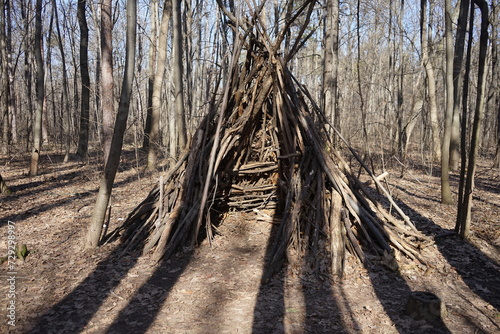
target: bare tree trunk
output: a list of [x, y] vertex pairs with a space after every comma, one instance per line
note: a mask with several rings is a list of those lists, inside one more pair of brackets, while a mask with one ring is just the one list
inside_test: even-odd
[[339, 0], [328, 0], [326, 3], [326, 10], [324, 30], [324, 46], [323, 69], [323, 110], [332, 123], [339, 129], [340, 121], [337, 108], [338, 58], [338, 41], [339, 19]]
[[188, 129], [192, 129], [193, 103], [193, 93], [194, 95], [193, 86], [193, 42], [192, 44], [193, 36], [193, 16], [194, 14], [191, 9], [191, 0], [183, 0], [184, 6], [184, 10], [182, 13], [182, 24], [184, 31], [182, 40], [184, 41], [185, 68], [184, 74], [186, 86], [185, 91], [183, 95], [189, 98], [184, 99], [186, 108], [184, 114], [184, 119], [186, 123], [190, 120], [190, 122], [184, 126]]
[[420, 38], [420, 42], [422, 49], [422, 62], [425, 68], [425, 72], [427, 76], [427, 93], [429, 96], [429, 114], [431, 130], [431, 150], [433, 159], [439, 159], [441, 155], [441, 148], [439, 145], [439, 126], [437, 113], [436, 92], [436, 78], [434, 75], [434, 67], [430, 58], [429, 35], [427, 27], [429, 23], [427, 17], [427, 0], [421, 0], [420, 5], [420, 29], [421, 33]]
[[361, 118], [364, 143], [365, 147], [365, 154], [370, 155], [370, 150], [368, 142], [367, 117], [367, 113], [365, 109], [365, 102], [362, 89], [361, 76], [361, 46], [360, 23], [360, 8], [361, 0], [357, 0], [356, 23], [356, 32], [357, 54], [356, 68], [357, 72], [357, 84], [360, 101]]
[[36, 84], [36, 105], [35, 118], [33, 126], [33, 146], [31, 158], [29, 175], [34, 176], [38, 174], [38, 166], [41, 146], [42, 138], [42, 117], [45, 95], [44, 88], [45, 90], [44, 75], [45, 77], [42, 55], [42, 0], [37, 0], [36, 2], [34, 50], [37, 69]]
[[493, 1], [491, 5], [492, 7], [492, 16], [493, 20], [491, 23], [491, 55], [492, 60], [491, 65], [492, 77], [490, 85], [490, 91], [491, 93], [488, 99], [488, 107], [492, 115], [496, 113], [497, 117], [496, 141], [496, 150], [494, 158], [493, 167], [500, 168], [500, 82], [500, 72], [498, 62], [499, 53], [498, 48], [499, 40], [498, 36], [499, 32], [498, 26], [500, 23], [499, 17], [500, 13], [500, 3]]
[[[468, 114], [469, 102], [468, 104], [469, 94], [469, 80], [464, 80], [462, 90], [462, 104], [461, 127], [461, 163], [459, 185], [457, 213], [455, 231], [459, 233], [464, 214], [463, 206], [464, 200], [464, 192], [466, 180], [467, 152], [467, 136]], [[471, 11], [469, 21], [470, 26], [469, 31], [464, 78], [470, 78], [471, 60], [474, 26], [474, 3], [470, 3], [471, 7]], [[471, 1], [465, 0], [467, 2]]]
[[102, 0], [101, 5], [101, 92], [102, 114], [103, 121], [102, 130], [102, 141], [105, 164], [109, 154], [109, 150], [111, 146], [111, 142], [113, 134], [114, 112], [114, 87], [113, 64], [113, 57], [112, 53], [113, 49], [112, 40], [112, 31], [113, 27], [112, 14], [112, 0]]
[[[403, 50], [404, 38], [404, 30], [402, 22], [404, 14], [404, 1], [400, 1], [400, 9], [398, 15], [398, 27], [399, 31], [397, 43], [397, 47], [394, 47], [394, 76], [397, 76], [396, 85], [397, 83], [395, 106], [397, 119], [398, 133], [398, 153], [403, 161], [406, 157], [406, 149], [405, 151], [407, 136], [407, 128], [404, 124], [405, 113], [403, 108], [404, 98], [403, 87], [404, 89], [404, 54]], [[396, 58], [399, 54], [399, 67], [397, 72], [396, 70]], [[396, 41], [396, 36], [394, 36], [394, 41]]]
[[[12, 11], [11, 0], [5, 0], [5, 10], [6, 14], [5, 23], [5, 33], [6, 55], [6, 61], [8, 80], [7, 90], [8, 94], [7, 105], [9, 116], [10, 135], [6, 139], [10, 149], [10, 143], [17, 143], [16, 114], [15, 95], [15, 88], [14, 73], [15, 69], [13, 63], [12, 54], [13, 56], [12, 43]], [[16, 62], [16, 68], [17, 66], [17, 60]]]
[[12, 49], [11, 44], [11, 37], [10, 0], [5, 0], [0, 6], [0, 60], [1, 72], [0, 85], [0, 120], [2, 124], [2, 138], [3, 144], [1, 150], [2, 153], [6, 154], [10, 151], [10, 146], [13, 135], [10, 116], [14, 116], [13, 99], [13, 80], [11, 58]]
[[[52, 53], [53, 49], [49, 43], [48, 45], [45, 58], [43, 54], [44, 47], [42, 43], [42, 58], [45, 64], [44, 71], [45, 76], [44, 81], [46, 83], [51, 82], [51, 86], [54, 79], [52, 76]], [[46, 97], [43, 105], [42, 116], [42, 144], [49, 144], [48, 126], [47, 121], [47, 107], [49, 100], [46, 93]], [[48, 41], [52, 41], [53, 37], [52, 35], [53, 31], [54, 11], [50, 11], [50, 16], [47, 36], [46, 39]], [[52, 103], [54, 103], [54, 98], [52, 98]], [[48, 96], [50, 97], [50, 93]]]
[[451, 193], [449, 177], [450, 165], [450, 148], [451, 132], [453, 113], [453, 57], [454, 59], [453, 50], [452, 21], [452, 7], [451, 0], [445, 0], [445, 31], [446, 53], [446, 69], [445, 73], [446, 81], [446, 103], [444, 123], [445, 123], [441, 151], [441, 201], [445, 204], [450, 204], [453, 202]]
[[[0, 120], [2, 123], [2, 149], [2, 153], [7, 154], [9, 149], [9, 116], [8, 99], [10, 87], [9, 88], [8, 73], [7, 58], [6, 35], [4, 1], [0, 1], [0, 50], [1, 54], [0, 63], [1, 68], [0, 89]], [[0, 183], [0, 190], [2, 189]], [[1, 182], [1, 175], [0, 180]]]
[[127, 17], [126, 48], [125, 70], [123, 80], [119, 105], [108, 158], [106, 161], [104, 173], [100, 182], [100, 186], [91, 222], [89, 228], [85, 244], [86, 248], [98, 248], [107, 207], [111, 194], [112, 188], [120, 160], [124, 135], [126, 128], [131, 98], [134, 74], [135, 58], [137, 12], [136, 9], [136, 0], [128, 0], [126, 9]]
[[152, 106], [151, 129], [148, 152], [147, 166], [148, 170], [153, 170], [156, 168], [157, 154], [157, 146], [159, 143], [159, 125], [161, 106], [161, 93], [164, 79], [165, 65], [167, 50], [167, 43], [169, 23], [172, 12], [172, 0], [165, 0], [163, 8], [162, 16], [159, 34], [158, 47], [158, 55], [156, 73], [154, 78], [152, 98]]
[[32, 78], [31, 61], [30, 57], [32, 53], [32, 39], [30, 33], [30, 20], [29, 16], [30, 8], [30, 2], [26, 0], [22, 0], [21, 3], [21, 15], [24, 27], [26, 34], [24, 42], [24, 79], [26, 83], [27, 109], [26, 126], [27, 130], [26, 141], [26, 150], [29, 150], [30, 136], [31, 134], [29, 130], [31, 126], [30, 123], [30, 119], [33, 114], [32, 84]]
[[456, 39], [454, 52], [453, 73], [453, 81], [454, 85], [453, 94], [453, 114], [452, 127], [450, 141], [450, 168], [454, 170], [458, 169], [459, 156], [460, 124], [460, 97], [459, 90], [460, 92], [461, 73], [464, 50], [464, 44], [467, 25], [467, 21], [469, 5], [469, 0], [462, 0], [460, 3], [459, 17], [458, 18]]
[[153, 104], [153, 91], [154, 81], [156, 69], [157, 47], [158, 21], [158, 0], [152, 0], [150, 7], [151, 14], [150, 21], [151, 27], [149, 53], [149, 66], [148, 89], [147, 112], [146, 116], [146, 120], [144, 130], [144, 135], [142, 148], [146, 150], [149, 148], [150, 143], [151, 127], [151, 123]]
[[80, 64], [81, 86], [80, 122], [78, 142], [77, 155], [82, 158], [86, 156], [88, 151], [89, 122], [90, 100], [90, 81], [88, 61], [88, 39], [89, 31], [86, 19], [86, 0], [78, 0], [78, 18], [80, 29]]
[[474, 185], [474, 181], [476, 166], [476, 161], [480, 140], [480, 134], [484, 111], [484, 94], [486, 86], [486, 61], [488, 38], [488, 6], [485, 0], [473, 0], [476, 5], [481, 9], [481, 28], [479, 54], [477, 91], [475, 109], [474, 120], [471, 139], [469, 158], [467, 172], [467, 178], [464, 191], [464, 200], [462, 204], [459, 208], [462, 212], [461, 219], [459, 225], [459, 232], [462, 238], [468, 238], [470, 232], [471, 218], [472, 196]]
[[70, 110], [69, 91], [69, 86], [67, 74], [66, 60], [60, 28], [57, 6], [56, 1], [52, 0], [52, 5], [53, 7], [56, 24], [57, 39], [59, 50], [61, 55], [63, 83], [62, 84], [62, 99], [64, 114], [63, 116], [65, 120], [65, 128], [66, 152], [65, 156], [64, 161], [67, 161], [69, 157], [71, 137], [70, 136], [71, 123], [70, 122]]
[[184, 104], [183, 73], [182, 55], [183, 46], [182, 39], [181, 0], [174, 0], [173, 11], [173, 32], [172, 36], [173, 40], [173, 71], [174, 93], [174, 108], [170, 108], [169, 126], [170, 136], [169, 145], [170, 153], [170, 157], [176, 159], [177, 157], [178, 151], [184, 149], [186, 145], [187, 139]]
[[[89, 126], [89, 133], [90, 137], [89, 140], [97, 140], [102, 143], [101, 106], [101, 71], [102, 67], [101, 60], [101, 51], [99, 47], [95, 53], [95, 76], [93, 100], [94, 107], [93, 109], [92, 122], [90, 122], [91, 128]], [[96, 45], [101, 45], [100, 26], [101, 18], [100, 11], [97, 10], [97, 3], [90, 2], [89, 7], [91, 14], [92, 22], [94, 27], [95, 33]]]

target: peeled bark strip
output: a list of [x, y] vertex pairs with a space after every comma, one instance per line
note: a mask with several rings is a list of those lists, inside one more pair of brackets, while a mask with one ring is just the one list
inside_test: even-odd
[[[108, 239], [120, 236], [128, 249], [137, 248], [144, 252], [154, 251], [153, 258], [156, 262], [170, 256], [180, 249], [192, 248], [203, 238], [211, 239], [213, 234], [212, 222], [217, 221], [228, 211], [240, 211], [255, 212], [259, 220], [277, 224], [265, 273], [264, 280], [272, 276], [285, 261], [309, 261], [316, 273], [326, 266], [318, 265], [318, 259], [324, 259], [330, 263], [331, 273], [341, 277], [347, 250], [364, 263], [366, 251], [386, 257], [394, 257], [394, 250], [400, 251], [417, 260], [422, 260], [415, 248], [426, 240], [392, 199], [387, 191], [382, 192], [398, 213], [398, 217], [392, 216], [375, 200], [367, 197], [361, 184], [329, 141], [326, 117], [302, 85], [298, 84], [287, 68], [288, 54], [281, 55], [279, 43], [271, 42], [257, 19], [238, 19], [224, 7], [223, 12], [231, 18], [237, 42], [234, 47], [223, 96], [215, 95], [210, 110], [200, 125], [183, 156], [166, 174], [160, 183]], [[370, 170], [364, 165], [381, 190], [385, 189]], [[293, 45], [301, 45], [302, 41], [297, 40]], [[309, 2], [298, 9], [303, 11]], [[292, 24], [287, 22], [285, 29]]]

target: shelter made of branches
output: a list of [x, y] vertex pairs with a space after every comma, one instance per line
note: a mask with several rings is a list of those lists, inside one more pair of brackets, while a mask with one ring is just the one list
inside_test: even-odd
[[273, 246], [265, 276], [270, 277], [284, 261], [308, 260], [319, 271], [318, 258], [328, 258], [334, 275], [342, 275], [346, 250], [364, 261], [366, 251], [392, 258], [395, 249], [414, 259], [421, 259], [418, 250], [425, 237], [420, 234], [370, 171], [366, 169], [398, 213], [396, 217], [387, 212], [364, 188], [329, 139], [328, 123], [320, 108], [315, 104], [306, 88], [299, 84], [287, 68], [287, 63], [306, 38], [299, 34], [289, 53], [283, 55], [279, 52], [282, 39], [292, 21], [313, 7], [314, 1], [306, 1], [272, 43], [259, 21], [258, 8], [249, 19], [242, 20], [221, 7], [234, 26], [235, 38], [228, 76], [224, 81], [224, 95], [214, 95], [209, 112], [203, 119], [191, 140], [189, 148], [149, 194], [131, 213], [122, 226], [114, 232], [114, 236], [119, 234], [127, 249], [140, 248], [144, 253], [154, 250], [154, 259], [167, 258], [183, 247], [194, 247], [202, 237], [212, 239], [219, 214], [231, 210], [261, 211], [265, 209], [271, 210], [279, 227], [273, 236]]

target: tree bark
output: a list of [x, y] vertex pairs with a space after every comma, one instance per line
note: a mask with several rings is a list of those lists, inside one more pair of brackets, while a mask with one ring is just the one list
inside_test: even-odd
[[450, 140], [450, 166], [452, 170], [456, 170], [458, 168], [459, 154], [460, 120], [460, 95], [459, 93], [460, 89], [462, 65], [465, 43], [464, 44], [467, 27], [467, 21], [469, 5], [469, 0], [461, 0], [460, 3], [459, 15], [457, 25], [457, 32], [454, 52], [453, 73], [453, 113], [452, 128]]
[[80, 64], [81, 86], [80, 122], [78, 142], [77, 155], [82, 158], [86, 156], [88, 151], [89, 129], [90, 92], [90, 81], [88, 59], [88, 39], [89, 31], [86, 19], [86, 0], [78, 0], [78, 20], [80, 28]]
[[[5, 18], [4, 1], [0, 1], [0, 54], [1, 52], [0, 64], [1, 68], [0, 69], [1, 76], [0, 81], [0, 121], [2, 121], [2, 153], [7, 155], [9, 147], [9, 125], [8, 102], [8, 96], [9, 86], [8, 77], [7, 58], [6, 37], [5, 30], [6, 32], [5, 22], [6, 22]], [[1, 181], [1, 175], [0, 178]]]
[[445, 204], [450, 204], [453, 202], [451, 192], [449, 177], [450, 165], [450, 148], [451, 132], [453, 112], [453, 99], [454, 95], [453, 90], [453, 60], [454, 56], [453, 51], [452, 20], [452, 7], [451, 0], [445, 0], [445, 32], [446, 54], [446, 68], [445, 72], [446, 94], [446, 104], [444, 122], [445, 123], [441, 149], [441, 201]]
[[338, 60], [338, 41], [339, 19], [339, 0], [328, 0], [326, 3], [326, 10], [324, 30], [324, 46], [323, 69], [323, 110], [332, 123], [339, 129], [340, 121], [337, 106]]
[[38, 174], [38, 167], [42, 138], [42, 117], [45, 95], [44, 91], [45, 87], [44, 79], [45, 75], [44, 66], [42, 56], [42, 0], [36, 0], [35, 19], [34, 50], [37, 70], [36, 79], [36, 104], [35, 117], [33, 127], [33, 146], [31, 158], [29, 176], [35, 176]]
[[21, 15], [23, 23], [24, 29], [26, 33], [24, 40], [24, 79], [26, 83], [27, 111], [28, 117], [26, 123], [27, 132], [26, 139], [26, 150], [30, 150], [29, 149], [30, 138], [31, 134], [29, 130], [30, 124], [29, 118], [33, 113], [32, 84], [32, 80], [31, 59], [32, 49], [31, 47], [32, 43], [32, 39], [30, 33], [29, 34], [30, 29], [29, 6], [30, 2], [24, 0], [19, 3], [21, 3]]
[[111, 194], [114, 181], [119, 164], [123, 143], [123, 139], [126, 128], [131, 98], [134, 74], [135, 58], [137, 12], [136, 7], [136, 0], [128, 0], [126, 9], [127, 21], [126, 44], [126, 53], [125, 68], [119, 105], [108, 158], [106, 161], [104, 173], [100, 182], [100, 186], [92, 218], [87, 235], [86, 242], [86, 248], [95, 248], [99, 246], [100, 239], [107, 208]]
[[488, 99], [488, 107], [490, 110], [490, 115], [494, 115], [496, 113], [497, 120], [496, 139], [496, 150], [493, 165], [494, 168], [500, 168], [500, 82], [500, 71], [498, 65], [498, 61], [499, 53], [498, 48], [499, 40], [498, 36], [499, 32], [498, 26], [500, 22], [499, 18], [500, 14], [500, 3], [493, 1], [491, 5], [492, 14], [491, 31], [491, 59], [492, 57], [491, 66], [492, 78], [490, 88], [491, 93]]
[[182, 52], [183, 48], [182, 35], [181, 4], [182, 0], [174, 0], [173, 13], [173, 32], [172, 36], [173, 40], [173, 71], [174, 93], [174, 109], [170, 108], [171, 111], [169, 119], [170, 142], [169, 140], [170, 157], [176, 159], [179, 151], [185, 148], [187, 140], [187, 134], [185, 120], [184, 100], [183, 77], [183, 67]]
[[153, 91], [154, 81], [156, 69], [157, 47], [158, 21], [158, 0], [152, 0], [150, 9], [151, 13], [150, 23], [151, 25], [151, 36], [149, 50], [149, 67], [148, 88], [148, 92], [146, 120], [144, 130], [144, 135], [142, 147], [145, 151], [149, 148], [151, 131], [151, 123], [153, 104]]
[[67, 74], [66, 60], [60, 27], [58, 13], [57, 5], [55, 0], [52, 0], [52, 4], [56, 23], [57, 41], [59, 49], [61, 56], [62, 75], [63, 79], [62, 88], [62, 100], [64, 113], [63, 117], [65, 121], [65, 128], [66, 152], [64, 160], [66, 162], [69, 158], [70, 146], [71, 140], [70, 135], [71, 131], [70, 112], [69, 89], [68, 79]]
[[485, 99], [484, 96], [486, 85], [486, 61], [488, 38], [488, 4], [483, 0], [473, 0], [476, 5], [481, 9], [481, 27], [479, 51], [477, 89], [473, 127], [471, 137], [469, 157], [467, 172], [467, 177], [465, 185], [463, 201], [459, 207], [459, 211], [461, 211], [460, 220], [458, 227], [459, 233], [462, 238], [468, 238], [470, 233], [472, 198], [476, 165], [476, 161], [479, 148], [481, 127], [483, 119]]
[[427, 17], [427, 0], [420, 0], [420, 42], [422, 50], [422, 60], [427, 78], [427, 93], [429, 96], [429, 114], [431, 130], [431, 143], [432, 157], [435, 159], [439, 159], [441, 155], [441, 148], [439, 145], [439, 127], [437, 106], [436, 99], [436, 78], [434, 74], [434, 66], [432, 63], [429, 53], [430, 53], [428, 28], [427, 27], [429, 23]]
[[[11, 127], [10, 116], [12, 109], [12, 80], [10, 58], [11, 48], [10, 37], [8, 31], [10, 31], [10, 2], [8, 1], [1, 1], [0, 8], [0, 65], [1, 67], [0, 71], [1, 75], [0, 82], [0, 120], [2, 124], [2, 138], [1, 153], [8, 154], [11, 142]], [[7, 11], [7, 18], [5, 14]]]
[[156, 168], [157, 158], [157, 147], [159, 143], [159, 124], [161, 108], [161, 95], [164, 78], [165, 64], [167, 52], [167, 43], [169, 23], [172, 12], [172, 0], [165, 0], [163, 8], [162, 16], [159, 34], [158, 47], [158, 55], [156, 73], [154, 78], [152, 98], [151, 130], [150, 134], [148, 151], [147, 166], [148, 170], [153, 170]]
[[113, 22], [112, 19], [112, 0], [102, 0], [101, 7], [101, 90], [102, 116], [103, 120], [102, 131], [102, 141], [104, 157], [104, 162], [106, 163], [109, 154], [109, 150], [111, 146], [111, 142], [113, 134], [114, 112], [114, 86], [113, 61], [112, 50], [113, 52], [112, 37]]

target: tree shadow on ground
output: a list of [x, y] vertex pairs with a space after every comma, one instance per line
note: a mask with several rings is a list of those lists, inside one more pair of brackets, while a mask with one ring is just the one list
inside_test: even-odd
[[[55, 188], [69, 186], [80, 181], [85, 182], [90, 178], [85, 176], [86, 173], [95, 174], [95, 172], [83, 164], [72, 162], [63, 165], [64, 155], [56, 155], [50, 162], [56, 166], [45, 168], [37, 177], [45, 176], [45, 180], [32, 181], [32, 177], [27, 176], [17, 177], [23, 181], [19, 184], [9, 185], [9, 187], [12, 192], [9, 196], [4, 196], [0, 198], [2, 203], [18, 200], [26, 196], [41, 194], [49, 192]], [[135, 168], [134, 163], [128, 162], [128, 159], [134, 159], [129, 156], [134, 152], [127, 152], [128, 158], [121, 157], [124, 161], [120, 163], [119, 169], [119, 173]], [[114, 187], [134, 180], [135, 177], [128, 177], [126, 180], [115, 183]], [[59, 165], [55, 163], [63, 164]]]
[[[396, 198], [396, 203], [410, 218], [420, 232], [434, 240], [438, 250], [452, 268], [456, 270], [469, 289], [483, 300], [489, 303], [498, 310], [500, 306], [500, 276], [497, 268], [487, 256], [474, 246], [463, 240], [452, 231], [443, 228], [430, 219], [425, 217], [402, 201]], [[392, 289], [397, 289], [402, 295], [409, 295], [410, 289], [400, 274], [386, 271], [381, 277], [380, 270], [375, 266], [369, 266], [371, 277], [379, 277], [379, 283], [374, 279], [373, 281], [377, 294], [388, 314], [390, 315], [405, 307], [399, 303], [394, 304], [391, 300], [391, 290], [386, 287], [392, 286]], [[466, 323], [477, 331], [482, 332], [481, 326], [471, 319], [467, 315], [461, 314]], [[406, 188], [398, 187], [398, 189], [413, 197], [420, 197]], [[401, 331], [405, 331], [404, 322], [397, 329]], [[384, 199], [380, 201], [386, 207], [390, 205]], [[428, 333], [441, 333], [431, 329]], [[394, 318], [396, 326], [399, 319]], [[374, 195], [376, 190], [369, 189]], [[499, 329], [497, 324], [492, 324]]]
[[119, 247], [115, 252], [111, 252], [105, 259], [98, 263], [96, 268], [75, 288], [59, 302], [43, 313], [35, 322], [26, 333], [78, 333], [85, 329], [89, 322], [98, 311], [100, 307], [112, 292], [127, 275], [137, 262], [138, 255], [134, 255], [117, 258], [115, 253], [120, 252]]
[[[470, 289], [482, 299], [490, 304], [498, 310], [500, 310], [500, 274], [497, 268], [487, 256], [476, 247], [467, 241], [459, 237], [454, 231], [442, 228], [430, 219], [425, 217], [401, 201], [397, 201], [399, 206], [410, 216], [418, 229], [426, 235], [434, 238], [437, 248], [447, 261], [457, 272]], [[412, 192], [406, 189], [401, 189], [411, 196], [415, 196]]]
[[[141, 252], [136, 252], [119, 257], [115, 254], [121, 254], [121, 247], [118, 247], [97, 265], [96, 269], [91, 273], [70, 293], [59, 302], [41, 315], [26, 333], [78, 333], [88, 328], [89, 324], [104, 303], [136, 264]], [[126, 307], [122, 310], [107, 331], [109, 333], [145, 333], [152, 323], [173, 286], [188, 264], [190, 255], [182, 257], [176, 261], [177, 267], [173, 270], [164, 264], [159, 264], [145, 284], [140, 287]]]
[[[31, 207], [27, 206], [23, 214], [13, 214], [6, 216], [0, 216], [0, 227], [7, 224], [9, 220], [17, 223], [27, 219], [31, 217], [50, 210], [57, 207], [65, 205], [71, 203], [76, 200], [89, 199], [91, 195], [97, 194], [97, 189], [95, 190], [82, 192], [73, 194], [73, 196], [61, 198], [61, 199], [40, 205]], [[118, 188], [131, 182], [135, 180], [135, 175], [132, 175], [118, 182], [114, 183], [113, 188], [114, 189]], [[43, 191], [48, 191], [57, 187], [61, 184], [54, 183], [53, 185], [44, 189]], [[69, 181], [63, 185], [68, 185], [73, 182]], [[38, 190], [35, 192], [43, 192]]]
[[[254, 310], [252, 333], [258, 334], [267, 333], [303, 332], [308, 333], [353, 333], [353, 331], [346, 331], [341, 310], [349, 309], [347, 300], [337, 300], [331, 284], [326, 280], [310, 274], [311, 270], [308, 263], [303, 263], [297, 274], [301, 275], [300, 286], [305, 308], [304, 318], [295, 318], [292, 313], [300, 312], [294, 306], [286, 302], [286, 291], [292, 287], [286, 285], [290, 278], [288, 273], [293, 271], [286, 262], [281, 269], [267, 281], [262, 277]], [[268, 242], [263, 271], [265, 275], [270, 265], [270, 259], [274, 252], [274, 238], [279, 228], [279, 224], [274, 224]], [[297, 295], [292, 298], [299, 299]]]
[[150, 277], [137, 291], [129, 302], [126, 307], [122, 309], [112, 324], [107, 329], [104, 333], [122, 333], [126, 332], [139, 334], [144, 333], [151, 327], [173, 287], [187, 267], [192, 257], [192, 253], [184, 253], [175, 260], [175, 268], [168, 264], [171, 261], [162, 261]]
[[256, 334], [265, 333], [283, 333], [285, 324], [285, 304], [284, 285], [286, 266], [283, 266], [283, 268], [267, 281], [264, 276], [268, 268], [275, 249], [274, 238], [279, 229], [279, 224], [273, 224], [266, 248], [264, 261], [263, 272], [254, 310], [254, 318], [252, 328], [252, 333]]
[[440, 334], [451, 333], [442, 320], [438, 319], [432, 322], [428, 322], [424, 320], [417, 321], [410, 316], [405, 314], [406, 304], [411, 293], [413, 292], [399, 271], [392, 271], [377, 264], [369, 263], [364, 266], [368, 271], [371, 282], [378, 299], [382, 305], [386, 313], [399, 333], [426, 334]]

